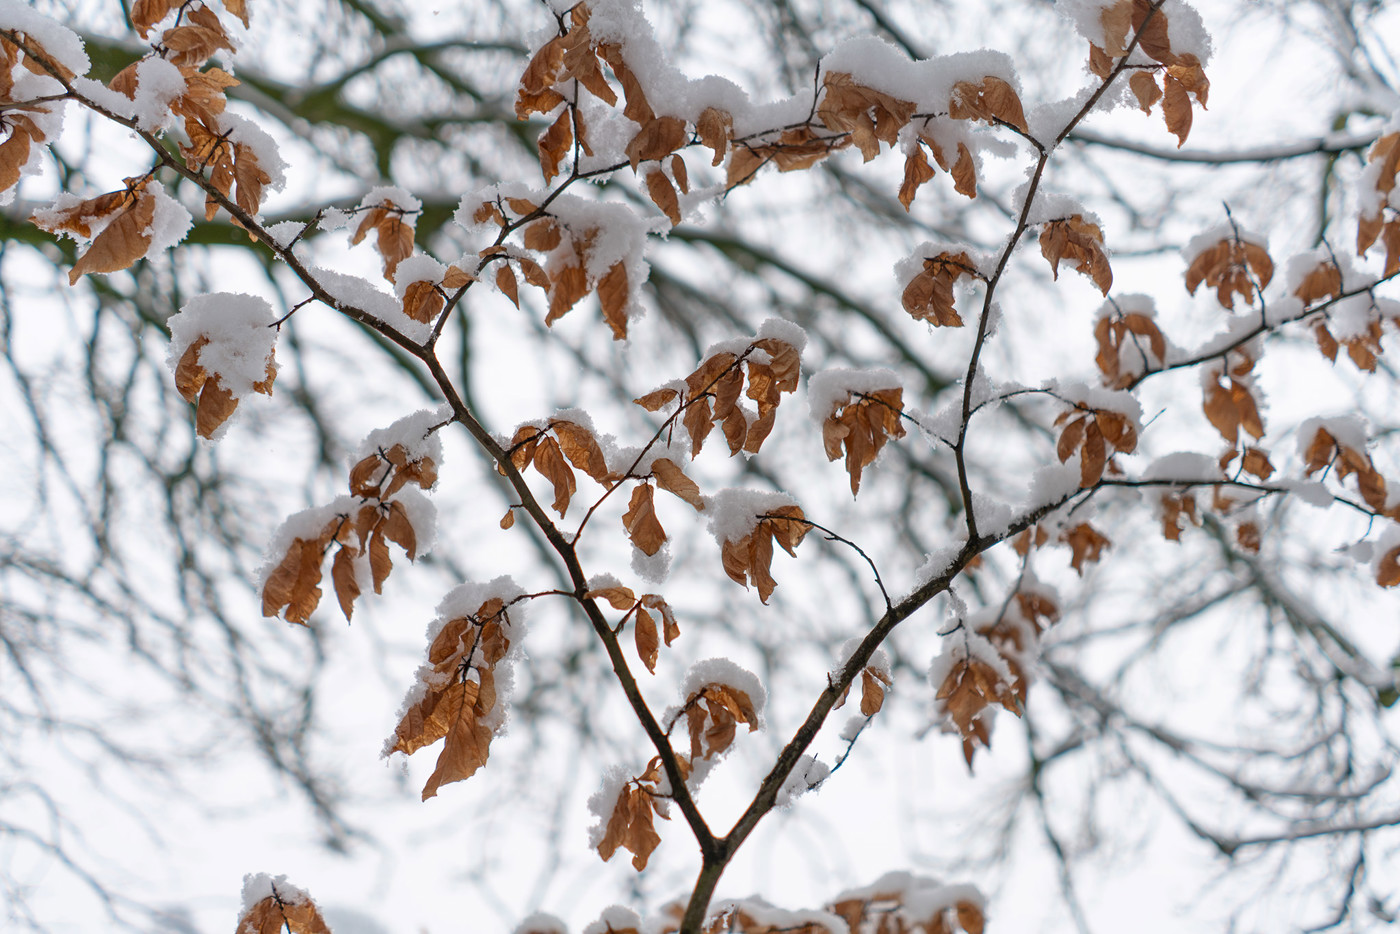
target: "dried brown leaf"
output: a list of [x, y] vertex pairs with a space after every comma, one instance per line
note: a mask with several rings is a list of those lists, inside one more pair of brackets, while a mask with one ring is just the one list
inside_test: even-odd
[[927, 321], [936, 326], [960, 327], [964, 323], [954, 306], [953, 286], [961, 277], [980, 278], [971, 260], [965, 252], [954, 253], [944, 252], [935, 257], [924, 258], [922, 270], [906, 285], [902, 295], [902, 306], [914, 319]]
[[935, 171], [928, 162], [921, 146], [915, 146], [906, 158], [903, 179], [897, 198], [908, 212], [919, 187], [934, 177]]
[[689, 139], [685, 121], [675, 116], [664, 116], [655, 118], [643, 125], [637, 134], [628, 144], [625, 150], [634, 173], [641, 161], [660, 160], [686, 145]]
[[661, 388], [632, 401], [650, 412], [655, 412], [671, 402], [679, 398], [680, 394], [677, 390], [666, 388]]
[[1110, 291], [1113, 276], [1104, 247], [1102, 233], [1097, 225], [1085, 221], [1082, 215], [1076, 214], [1068, 218], [1051, 221], [1046, 224], [1040, 236], [1041, 252], [1051, 264], [1054, 277], [1058, 278], [1058, 266], [1061, 260], [1073, 260], [1077, 271], [1091, 278], [1105, 296]]
[[623, 523], [629, 538], [637, 548], [649, 557], [655, 555], [666, 542], [666, 534], [655, 514], [652, 485], [643, 483], [634, 488], [627, 511], [623, 517]]
[[495, 280], [497, 288], [519, 309], [518, 285], [514, 272], [507, 263], [503, 262], [498, 265]]
[[732, 137], [732, 116], [728, 113], [712, 106], [706, 108], [701, 114], [697, 122], [696, 131], [702, 145], [710, 149], [713, 153], [712, 166], [719, 166], [723, 161]]
[[567, 108], [562, 110], [556, 119], [537, 141], [537, 148], [542, 171], [547, 183], [560, 173], [560, 165], [568, 156], [574, 140], [571, 120], [573, 111]]
[[696, 509], [697, 512], [704, 511], [705, 505], [698, 486], [690, 479], [678, 465], [668, 458], [659, 458], [652, 463], [651, 474], [658, 486], [679, 497]]
[[655, 667], [659, 654], [659, 636], [655, 622], [649, 613], [645, 609], [638, 607], [634, 624], [634, 641], [638, 656], [650, 673], [655, 673]]
[[988, 75], [979, 83], [961, 81], [955, 84], [949, 103], [949, 115], [954, 119], [978, 119], [994, 125], [1001, 123], [1017, 128], [1023, 133], [1029, 133], [1021, 102], [1014, 88], [1003, 79]]
[[351, 620], [354, 602], [361, 592], [355, 575], [354, 556], [352, 549], [340, 546], [332, 563], [332, 579], [338, 602], [347, 621]]
[[544, 437], [535, 445], [532, 463], [536, 470], [552, 483], [554, 491], [554, 499], [552, 506], [561, 517], [565, 515], [571, 499], [576, 490], [576, 480], [573, 472], [567, 463], [558, 442], [551, 437]]

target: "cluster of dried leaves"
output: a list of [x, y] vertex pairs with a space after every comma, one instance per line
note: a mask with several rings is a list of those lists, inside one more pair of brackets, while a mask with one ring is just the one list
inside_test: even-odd
[[618, 585], [589, 591], [585, 598], [606, 600], [614, 609], [626, 611], [616, 627], [619, 631], [626, 623], [629, 617], [633, 618], [634, 642], [637, 655], [650, 673], [654, 673], [659, 654], [660, 639], [654, 614], [661, 616], [665, 646], [669, 647], [680, 634], [679, 626], [673, 611], [663, 597], [657, 594], [644, 594], [638, 598], [630, 588]]
[[0, 143], [0, 192], [7, 191], [19, 182], [22, 170], [30, 160], [32, 146], [46, 142], [47, 135], [28, 114], [53, 113], [50, 102], [16, 100], [13, 72], [18, 65], [37, 75], [55, 75], [66, 81], [75, 76], [45, 50], [41, 43], [23, 33], [15, 33], [13, 38], [0, 32], [0, 127], [7, 135]]
[[721, 545], [721, 554], [724, 570], [731, 579], [747, 587], [751, 583], [757, 588], [761, 602], [766, 604], [777, 584], [770, 574], [774, 540], [790, 555], [795, 556], [795, 550], [811, 527], [798, 505], [781, 506], [758, 518], [752, 530], [738, 539], [725, 539]]
[[[174, 376], [177, 390], [188, 403], [196, 405], [196, 431], [199, 436], [208, 439], [231, 417], [240, 401], [223, 383], [218, 373], [211, 374], [199, 363], [200, 352], [210, 343], [208, 337], [202, 336], [189, 345], [178, 362]], [[274, 357], [270, 351], [266, 361], [265, 379], [253, 384], [254, 390], [270, 396], [276, 373]]]
[[1055, 425], [1063, 425], [1057, 445], [1057, 455], [1062, 464], [1077, 452], [1081, 453], [1081, 489], [1096, 486], [1107, 468], [1110, 472], [1122, 473], [1112, 459], [1117, 453], [1130, 454], [1137, 448], [1137, 432], [1132, 420], [1123, 414], [1107, 409], [1095, 409], [1081, 403], [1077, 403], [1056, 418]]
[[843, 448], [853, 496], [857, 495], [863, 469], [875, 461], [886, 442], [891, 438], [901, 438], [906, 434], [901, 422], [903, 390], [900, 386], [860, 393], [848, 393], [844, 399], [834, 400], [832, 410], [822, 422], [823, 442], [828, 459], [834, 461], [841, 457]]
[[1400, 131], [1384, 134], [1374, 143], [1367, 160], [1375, 167], [1375, 211], [1359, 216], [1357, 238], [1357, 254], [1363, 257], [1378, 240], [1384, 244], [1386, 252], [1384, 275], [1391, 276], [1400, 273], [1400, 212], [1390, 203], [1390, 196], [1400, 178]]
[[[494, 284], [519, 308], [519, 281], [510, 264], [515, 263], [526, 283], [542, 290], [549, 302], [545, 323], [552, 326], [591, 291], [596, 291], [605, 322], [612, 329], [614, 340], [624, 340], [627, 335], [627, 310], [630, 287], [625, 263], [619, 259], [601, 277], [591, 278], [588, 272], [591, 255], [600, 232], [596, 226], [574, 229], [527, 198], [512, 197], [480, 203], [473, 212], [474, 223], [496, 222], [504, 231], [522, 228], [524, 250], [496, 244], [479, 251], [483, 263], [498, 262]], [[540, 254], [540, 261], [531, 256], [530, 252]], [[554, 272], [546, 272], [546, 265]]]
[[411, 561], [417, 557], [417, 534], [403, 503], [393, 497], [408, 483], [427, 490], [437, 481], [437, 466], [429, 455], [414, 458], [398, 443], [387, 450], [372, 453], [355, 465], [350, 474], [350, 493], [360, 501], [355, 510], [337, 514], [328, 520], [315, 538], [294, 537], [282, 559], [268, 575], [262, 593], [263, 616], [282, 615], [287, 621], [306, 624], [322, 598], [321, 584], [324, 558], [333, 545], [337, 548], [332, 564], [332, 579], [337, 599], [347, 621], [351, 618], [354, 602], [362, 592], [363, 575], [368, 570], [370, 584], [377, 595], [393, 567], [388, 544], [397, 543]]
[[1252, 307], [1256, 292], [1262, 293], [1272, 279], [1274, 265], [1265, 247], [1236, 235], [1221, 240], [1197, 254], [1187, 269], [1186, 284], [1188, 290], [1193, 296], [1202, 282], [1215, 289], [1221, 305], [1233, 312], [1235, 295], [1240, 295]]
[[[1094, 74], [1106, 79], [1128, 54], [1128, 46], [1135, 40], [1138, 48], [1158, 64], [1151, 67], [1134, 67], [1128, 84], [1146, 114], [1160, 101], [1168, 130], [1179, 138], [1178, 146], [1184, 144], [1192, 126], [1191, 97], [1204, 109], [1208, 98], [1209, 82], [1197, 57], [1189, 53], [1176, 53], [1171, 48], [1167, 14], [1163, 8], [1154, 9], [1150, 0], [1121, 0], [1103, 9], [1100, 15], [1105, 37], [1105, 47], [1091, 43], [1089, 66]], [[1162, 82], [1160, 88], [1157, 81], [1159, 75]]]
[[1112, 389], [1130, 388], [1143, 374], [1138, 368], [1124, 369], [1122, 353], [1126, 341], [1131, 343], [1144, 367], [1161, 367], [1166, 361], [1166, 340], [1151, 315], [1139, 311], [1123, 313], [1118, 312], [1100, 317], [1095, 327], [1095, 338], [1098, 350], [1095, 360], [1100, 370], [1103, 385]]
[[[673, 402], [680, 401], [679, 409], [666, 421], [668, 429], [673, 428], [676, 416], [683, 416], [683, 424], [691, 439], [691, 457], [697, 456], [714, 426], [719, 425], [729, 446], [731, 456], [740, 452], [757, 453], [773, 428], [782, 394], [796, 391], [800, 372], [800, 354], [797, 348], [777, 338], [757, 338], [740, 353], [721, 351], [705, 359], [685, 380], [685, 392], [669, 387], [659, 389], [633, 401], [648, 411], [655, 412]], [[744, 386], [745, 368], [748, 380], [747, 397], [757, 404], [756, 415], [739, 403]]]
[[[1083, 522], [1059, 530], [1055, 543], [1069, 546], [1071, 550], [1071, 567], [1082, 576], [1085, 562], [1098, 562], [1103, 551], [1111, 546], [1111, 541], [1088, 522]], [[1050, 542], [1050, 531], [1038, 524], [1019, 533], [1013, 541], [1013, 548], [1023, 559], [1032, 548], [1038, 549]]]
[[[700, 687], [688, 696], [668, 728], [668, 732], [681, 717], [685, 717], [690, 743], [688, 755], [672, 751], [682, 778], [687, 781], [700, 760], [716, 761], [725, 754], [735, 741], [738, 724], [746, 724], [751, 732], [759, 728], [762, 722], [749, 695], [740, 688], [718, 682], [710, 682]], [[662, 790], [667, 785], [659, 757], [652, 759], [641, 775], [623, 783], [596, 848], [603, 860], [609, 860], [620, 847], [633, 853], [632, 864], [639, 871], [644, 869], [652, 852], [661, 841], [653, 823], [656, 815], [668, 820], [663, 801], [668, 795]]]
[[[802, 124], [735, 139], [732, 114], [711, 105], [692, 122], [671, 114], [657, 114], [626, 58], [626, 49], [591, 34], [589, 5], [580, 2], [559, 18], [559, 33], [536, 51], [522, 75], [516, 98], [516, 115], [522, 120], [539, 113], [553, 118], [536, 145], [546, 182], [561, 174], [571, 155], [592, 155], [588, 127], [577, 101], [583, 92], [610, 106], [623, 102], [623, 114], [638, 127], [625, 149], [633, 173], [643, 181], [646, 194], [675, 226], [684, 216], [680, 198], [689, 193], [689, 172], [680, 151], [697, 142], [712, 152], [711, 166], [725, 166], [727, 188], [745, 184], [770, 162], [783, 172], [809, 168], [835, 152], [855, 145], [867, 162], [880, 153], [880, 143], [893, 147], [902, 129], [916, 118], [923, 121], [917, 142], [906, 158], [905, 177], [898, 196], [908, 210], [919, 187], [936, 174], [923, 153], [926, 147], [939, 167], [952, 175], [957, 192], [976, 197], [976, 167], [972, 152], [963, 141], [941, 142], [936, 127], [938, 114], [916, 115], [916, 105], [859, 83], [849, 72], [823, 73], [812, 118]], [[949, 96], [947, 119], [975, 120], [1028, 132], [1023, 107], [1015, 88], [1003, 78], [988, 75], [978, 82], [958, 81]]]
[[933, 257], [924, 258], [921, 270], [907, 283], [902, 293], [902, 307], [916, 320], [926, 321], [935, 326], [961, 327], [964, 323], [954, 306], [953, 286], [963, 277], [980, 280], [984, 278], [966, 252], [945, 251]]
[[430, 643], [427, 664], [420, 668], [418, 681], [419, 699], [408, 708], [395, 730], [388, 751], [411, 755], [420, 749], [444, 740], [435, 768], [422, 790], [423, 801], [434, 796], [442, 785], [468, 778], [487, 762], [494, 727], [488, 722], [498, 703], [495, 669], [510, 649], [508, 607], [498, 597], [486, 601], [472, 615], [447, 621]]
[[272, 893], [247, 908], [239, 917], [235, 934], [299, 934], [332, 934], [314, 901], [308, 898], [291, 896], [278, 892], [274, 883]]
[[[221, 50], [233, 51], [233, 43], [214, 12], [202, 3], [182, 3], [178, 0], [142, 0], [131, 8], [131, 22], [144, 39], [169, 12], [179, 7], [176, 23], [153, 41], [152, 52], [176, 66], [185, 81], [185, 90], [169, 102], [170, 110], [181, 119], [190, 145], [180, 144], [180, 152], [192, 169], [209, 172], [205, 219], [212, 219], [219, 207], [214, 191], [232, 200], [247, 214], [256, 214], [269, 178], [253, 148], [231, 139], [218, 120], [226, 105], [225, 91], [239, 82], [217, 67], [203, 68], [211, 56]], [[40, 212], [30, 220], [50, 233], [66, 232], [91, 241], [70, 271], [70, 285], [86, 274], [124, 270], [146, 255], [152, 244], [156, 196], [149, 188], [151, 173], [127, 180], [123, 189], [91, 198], [61, 210]], [[4, 104], [9, 137], [0, 148], [0, 191], [15, 183], [33, 145], [44, 138], [24, 111], [47, 110], [42, 104], [8, 103], [11, 67], [18, 61], [68, 83], [75, 76], [55, 61], [31, 38], [25, 37], [26, 55], [7, 39], [0, 43], [0, 104]], [[138, 86], [137, 61], [120, 70], [109, 83], [110, 89], [134, 100]], [[224, 6], [247, 25], [246, 5], [237, 0]]]
[[[997, 613], [962, 621], [947, 636], [951, 644], [946, 650], [954, 659], [935, 692], [935, 713], [947, 732], [957, 733], [962, 742], [965, 760], [971, 769], [977, 747], [990, 748], [991, 706], [998, 705], [1019, 717], [1025, 709], [1033, 662], [1038, 655], [1037, 645], [1044, 631], [1060, 618], [1059, 600], [1053, 589], [1040, 585], [1028, 567], [1014, 592], [1006, 599]], [[1047, 537], [1037, 529], [1038, 536], [1025, 535], [1017, 544], [1024, 558], [1033, 543], [1042, 544]], [[1065, 532], [1070, 538], [1079, 539], [1097, 534], [1085, 525]], [[991, 664], [984, 652], [989, 645], [1003, 665]], [[970, 644], [969, 633], [983, 644], [983, 653], [976, 652]], [[1081, 546], [1075, 543], [1076, 561]], [[1006, 677], [997, 669], [1004, 666]]]
[[1102, 231], [1097, 224], [1089, 222], [1079, 213], [1068, 217], [1047, 222], [1042, 229], [1039, 240], [1043, 256], [1050, 262], [1054, 278], [1058, 279], [1058, 265], [1063, 260], [1074, 262], [1076, 271], [1089, 277], [1105, 296], [1112, 286], [1113, 276], [1104, 247]]
[[1306, 475], [1309, 476], [1333, 466], [1340, 481], [1355, 474], [1359, 493], [1364, 503], [1376, 514], [1400, 521], [1400, 506], [1390, 506], [1386, 480], [1376, 468], [1369, 454], [1363, 449], [1359, 450], [1342, 443], [1325, 428], [1318, 427], [1304, 454]]

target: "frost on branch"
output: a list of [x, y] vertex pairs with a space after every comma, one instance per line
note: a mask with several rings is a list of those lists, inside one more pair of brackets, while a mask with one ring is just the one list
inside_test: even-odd
[[809, 400], [813, 419], [820, 423], [826, 455], [831, 462], [841, 457], [843, 448], [853, 496], [857, 495], [863, 469], [873, 463], [890, 437], [902, 438], [905, 432], [901, 422], [903, 390], [895, 373], [886, 369], [862, 370], [834, 368], [814, 375], [809, 381]]
[[383, 753], [401, 752], [408, 756], [443, 739], [444, 744], [433, 772], [422, 790], [422, 800], [435, 796], [442, 785], [468, 778], [487, 762], [491, 738], [504, 727], [514, 659], [519, 655], [519, 641], [524, 637], [523, 610], [515, 605], [523, 593], [508, 577], [500, 577], [486, 584], [465, 583], [449, 593], [438, 607], [438, 617], [429, 628], [427, 661], [418, 669], [417, 680], [405, 699], [398, 724]]
[[213, 440], [221, 436], [241, 399], [254, 391], [270, 395], [277, 368], [274, 360], [275, 316], [266, 299], [240, 293], [213, 293], [194, 297], [169, 322], [171, 337], [167, 359], [174, 373], [177, 390], [186, 401], [196, 405], [196, 430], [201, 437]]
[[281, 934], [285, 931], [291, 934], [331, 934], [316, 904], [307, 892], [287, 882], [284, 875], [272, 877], [264, 873], [246, 875], [243, 882], [242, 905], [235, 934]]

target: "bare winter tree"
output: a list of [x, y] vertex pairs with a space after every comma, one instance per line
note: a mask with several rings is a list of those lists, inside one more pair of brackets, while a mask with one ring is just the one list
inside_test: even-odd
[[[7, 201], [0, 273], [11, 485], [1, 543], [4, 757], [0, 802], [7, 924], [92, 923], [202, 930], [200, 897], [136, 866], [113, 824], [169, 849], [174, 810], [194, 814], [221, 841], [244, 839], [216, 812], [255, 813], [358, 861], [372, 854], [438, 894], [417, 900], [397, 880], [381, 900], [386, 922], [424, 924], [465, 877], [505, 928], [563, 930], [551, 911], [600, 931], [1101, 929], [1143, 909], [1117, 903], [1168, 864], [1181, 889], [1149, 897], [1199, 922], [1254, 930], [1368, 928], [1395, 922], [1397, 642], [1391, 591], [1400, 580], [1394, 372], [1384, 351], [1400, 316], [1400, 71], [1392, 55], [1400, 12], [1381, 1], [1225, 4], [1199, 13], [1179, 0], [680, 3], [294, 4], [152, 0], [117, 6], [0, 1], [0, 183]], [[323, 931], [322, 911], [284, 877], [249, 875], [238, 930]], [[286, 868], [321, 899], [347, 899], [331, 872]], [[265, 839], [240, 873], [276, 868], [286, 851]], [[402, 771], [364, 784], [380, 745]]]

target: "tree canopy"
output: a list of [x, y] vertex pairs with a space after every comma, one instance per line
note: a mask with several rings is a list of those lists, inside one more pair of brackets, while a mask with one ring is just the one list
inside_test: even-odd
[[116, 923], [154, 930], [353, 931], [466, 923], [521, 931], [1101, 930], [1160, 912], [1255, 930], [1357, 928], [1396, 921], [1395, 796], [1400, 507], [1392, 337], [1400, 321], [1400, 12], [1383, 0], [1223, 3], [1197, 9], [1180, 0], [857, 0], [494, 2], [465, 5], [146, 0], [127, 5], [0, 0], [0, 305], [11, 484], [0, 541], [4, 758], [0, 816], [8, 924]]

